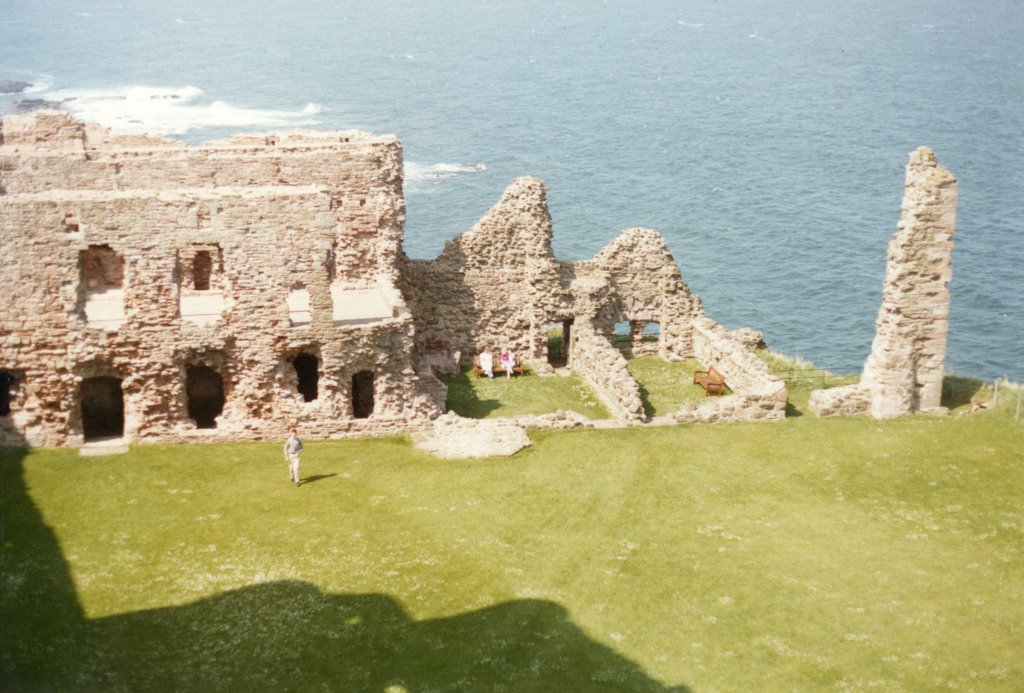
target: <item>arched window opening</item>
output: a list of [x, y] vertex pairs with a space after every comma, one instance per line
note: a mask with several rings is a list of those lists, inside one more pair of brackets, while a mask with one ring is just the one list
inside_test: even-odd
[[80, 403], [83, 435], [86, 442], [99, 439], [122, 436], [124, 431], [124, 408], [123, 393], [120, 379], [106, 376], [88, 378], [82, 381], [80, 389]]
[[305, 402], [311, 402], [317, 399], [318, 395], [318, 382], [319, 376], [318, 372], [319, 364], [319, 359], [314, 355], [302, 353], [295, 357], [293, 364], [297, 378], [297, 390], [302, 395]]
[[195, 421], [197, 428], [208, 429], [216, 427], [216, 418], [222, 413], [225, 401], [223, 379], [217, 371], [207, 366], [190, 366], [187, 371], [186, 380], [186, 388], [188, 415]]
[[204, 291], [208, 290], [212, 287], [210, 282], [213, 268], [213, 260], [209, 251], [205, 250], [199, 250], [195, 255], [193, 259], [192, 276], [193, 274], [194, 289]]
[[4, 370], [0, 370], [0, 416], [9, 416], [12, 410], [11, 407], [13, 396], [13, 387], [16, 382], [16, 377], [8, 371]]
[[353, 416], [356, 418], [367, 418], [372, 414], [374, 407], [374, 374], [369, 371], [362, 371], [353, 375], [352, 380], [352, 394]]

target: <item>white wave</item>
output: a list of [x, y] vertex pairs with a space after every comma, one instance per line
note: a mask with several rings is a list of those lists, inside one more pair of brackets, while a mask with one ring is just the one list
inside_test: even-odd
[[678, 20], [678, 24], [687, 27], [696, 28], [705, 27], [704, 23], [690, 23], [682, 20]]
[[31, 85], [25, 89], [22, 93], [27, 94], [45, 92], [52, 88], [53, 82], [52, 77], [46, 76], [41, 76], [31, 80]]
[[315, 117], [322, 112], [322, 108], [312, 102], [298, 110], [284, 110], [249, 108], [230, 105], [223, 100], [208, 101], [202, 89], [192, 86], [178, 88], [164, 87], [131, 86], [109, 89], [58, 90], [45, 93], [46, 99], [63, 102], [63, 106], [80, 118], [97, 122], [118, 131], [182, 134], [193, 130], [212, 127], [233, 128], [249, 127], [258, 128], [275, 128], [305, 126], [319, 124]]
[[473, 165], [442, 163], [427, 165], [409, 161], [404, 163], [404, 176], [407, 184], [435, 184], [462, 174], [483, 172], [487, 170], [486, 165], [481, 163]]

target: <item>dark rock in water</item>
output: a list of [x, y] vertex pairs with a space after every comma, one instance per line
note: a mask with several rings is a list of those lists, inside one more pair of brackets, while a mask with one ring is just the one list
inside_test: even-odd
[[13, 94], [20, 93], [32, 86], [32, 84], [27, 82], [7, 80], [0, 80], [0, 94]]
[[63, 108], [63, 102], [51, 101], [43, 99], [21, 99], [14, 102], [10, 107], [9, 112], [14, 113], [27, 113], [44, 109], [59, 109]]

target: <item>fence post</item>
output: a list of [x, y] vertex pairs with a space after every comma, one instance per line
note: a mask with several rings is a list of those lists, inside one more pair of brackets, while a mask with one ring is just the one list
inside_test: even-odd
[[1018, 395], [1016, 403], [1015, 422], [1019, 422], [1021, 417], [1022, 396]]
[[998, 404], [1000, 379], [998, 377], [994, 382], [994, 386], [993, 407], [994, 407]]

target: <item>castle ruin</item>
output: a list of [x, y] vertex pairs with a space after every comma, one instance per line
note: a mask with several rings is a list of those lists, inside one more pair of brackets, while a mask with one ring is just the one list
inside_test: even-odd
[[[626, 358], [610, 339], [617, 324], [629, 322], [637, 354], [646, 348], [669, 360], [694, 358], [724, 375], [731, 392], [663, 417], [662, 422], [782, 420], [788, 396], [784, 385], [756, 355], [745, 331], [729, 332], [706, 316], [659, 234], [647, 229], [627, 229], [589, 261], [563, 262], [553, 256], [545, 186], [536, 178], [517, 178], [475, 227], [449, 241], [436, 260], [409, 260], [402, 249], [405, 212], [402, 151], [398, 138], [351, 131], [243, 134], [193, 147], [161, 136], [116, 134], [58, 111], [42, 111], [0, 120], [0, 240], [5, 261], [0, 290], [7, 300], [0, 309], [0, 445], [74, 446], [111, 436], [137, 443], [274, 439], [296, 424], [310, 437], [381, 435], [421, 431], [444, 412], [446, 386], [433, 374], [465, 367], [484, 344], [509, 345], [538, 372], [548, 369], [548, 333], [554, 324], [565, 334], [567, 362], [623, 426], [646, 422], [638, 385], [628, 372]], [[639, 339], [651, 322], [658, 326], [656, 345]]]

